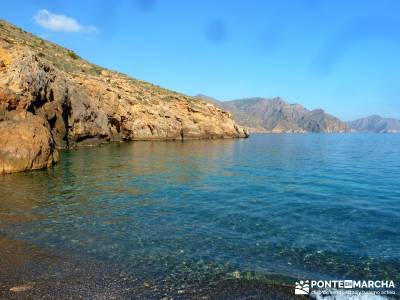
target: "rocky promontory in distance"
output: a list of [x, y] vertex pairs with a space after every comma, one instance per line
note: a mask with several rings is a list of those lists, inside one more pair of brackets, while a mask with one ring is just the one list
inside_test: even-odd
[[138, 80], [117, 72], [111, 71], [85, 61], [72, 51], [37, 37], [5, 21], [0, 20], [0, 173], [9, 173], [47, 167], [58, 161], [59, 157], [58, 150], [72, 148], [78, 145], [96, 145], [113, 141], [203, 139], [248, 137], [248, 133], [246, 129], [236, 124], [229, 113], [209, 103]]
[[219, 107], [232, 113], [234, 118], [238, 124], [248, 127], [252, 132], [275, 133], [295, 133], [318, 132], [336, 133], [349, 132], [350, 128], [343, 122], [337, 118], [324, 112], [323, 109], [309, 110], [299, 104], [291, 104], [279, 97], [269, 99], [263, 98], [250, 98], [227, 101], [220, 101], [204, 95], [198, 95], [197, 98], [203, 100], [208, 101]]
[[358, 119], [354, 121], [347, 122], [348, 126], [353, 130], [359, 132], [363, 132], [386, 133], [400, 133], [400, 120], [392, 118], [385, 118], [378, 115], [374, 115], [367, 117]]
[[321, 109], [309, 110], [299, 104], [291, 104], [279, 97], [271, 98], [248, 98], [236, 100], [224, 101], [220, 101], [214, 98], [199, 93], [195, 98], [209, 102], [220, 108], [231, 112], [236, 122], [241, 125], [248, 127], [251, 132], [264, 133], [305, 133], [309, 132], [322, 133], [354, 133], [358, 132], [363, 133], [400, 133], [400, 120], [392, 118], [385, 118], [378, 115], [374, 115], [347, 122], [342, 121], [338, 118], [327, 113]]

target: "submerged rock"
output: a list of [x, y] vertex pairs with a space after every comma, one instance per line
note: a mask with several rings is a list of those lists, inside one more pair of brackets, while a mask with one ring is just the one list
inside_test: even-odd
[[[248, 137], [247, 130], [235, 124], [230, 114], [208, 103], [131, 78], [123, 74], [103, 69], [85, 61], [71, 51], [36, 37], [6, 22], [0, 20], [0, 145], [2, 160], [2, 173], [14, 172], [40, 168], [49, 166], [58, 160], [57, 149], [70, 148], [79, 145], [97, 145], [113, 141], [146, 140], [173, 140], [231, 138]], [[23, 114], [27, 115], [22, 120], [15, 117]]]
[[21, 292], [25, 292], [31, 290], [33, 288], [32, 285], [26, 284], [24, 285], [15, 286], [11, 288], [10, 287], [10, 291], [16, 293]]

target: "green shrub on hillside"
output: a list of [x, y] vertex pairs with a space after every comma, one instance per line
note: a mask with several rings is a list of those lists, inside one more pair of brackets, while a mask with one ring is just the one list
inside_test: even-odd
[[68, 54], [72, 59], [80, 59], [80, 57], [74, 52], [70, 50], [69, 49]]

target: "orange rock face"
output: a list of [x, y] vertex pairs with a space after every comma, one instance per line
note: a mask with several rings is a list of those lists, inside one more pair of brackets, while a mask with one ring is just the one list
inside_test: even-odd
[[78, 145], [96, 145], [113, 141], [146, 140], [170, 140], [232, 138], [248, 137], [247, 130], [235, 124], [230, 114], [208, 103], [131, 78], [123, 74], [103, 69], [81, 59], [69, 50], [40, 39], [0, 20], [0, 151], [2, 159], [3, 172], [10, 172], [41, 168], [52, 165], [58, 158], [56, 149], [72, 148]]
[[58, 152], [54, 147], [54, 142], [50, 132], [45, 122], [42, 118], [33, 115], [29, 113], [22, 113], [17, 115], [15, 114], [7, 120], [0, 122], [0, 173], [8, 173], [45, 168], [50, 166], [57, 162], [59, 158]]

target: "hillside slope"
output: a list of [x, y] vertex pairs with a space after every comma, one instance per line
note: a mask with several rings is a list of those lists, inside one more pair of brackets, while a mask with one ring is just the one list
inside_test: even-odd
[[6, 173], [41, 168], [52, 165], [58, 160], [58, 149], [69, 148], [79, 145], [93, 145], [113, 141], [142, 140], [175, 140], [213, 138], [227, 138], [248, 137], [246, 130], [235, 124], [230, 114], [204, 101], [198, 101], [191, 97], [170, 91], [148, 83], [131, 78], [123, 74], [107, 70], [83, 60], [73, 52], [69, 50], [34, 36], [0, 19], [0, 173]]
[[385, 133], [400, 133], [400, 120], [395, 119], [391, 118], [384, 118], [378, 115], [374, 115], [356, 120], [347, 123], [350, 128], [356, 131], [362, 132]]
[[249, 127], [254, 132], [292, 133], [315, 132], [347, 132], [349, 129], [346, 124], [337, 118], [326, 113], [322, 109], [318, 109], [310, 111], [298, 104], [291, 104], [278, 97], [270, 99], [260, 98], [250, 98], [228, 101], [221, 101], [202, 95], [198, 95], [197, 98], [213, 103], [221, 108], [229, 111], [233, 114], [234, 118], [240, 125]]

